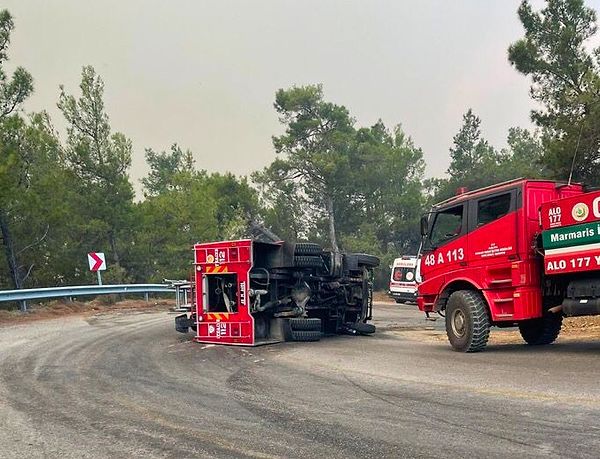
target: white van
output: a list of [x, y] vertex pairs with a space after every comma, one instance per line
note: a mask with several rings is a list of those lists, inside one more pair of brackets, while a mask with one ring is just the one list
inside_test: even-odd
[[394, 298], [397, 303], [416, 302], [417, 294], [417, 284], [420, 279], [418, 265], [418, 260], [416, 256], [403, 256], [394, 260], [392, 267], [389, 288], [389, 295]]

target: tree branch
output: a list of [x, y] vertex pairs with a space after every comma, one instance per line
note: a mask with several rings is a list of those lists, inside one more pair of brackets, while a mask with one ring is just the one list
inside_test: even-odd
[[16, 255], [18, 256], [25, 251], [41, 243], [46, 237], [48, 233], [49, 229], [49, 224], [47, 224], [46, 227], [44, 234], [36, 241], [30, 244], [19, 251]]
[[26, 274], [25, 274], [21, 280], [22, 283], [24, 284], [24, 283], [27, 279], [31, 273], [32, 270], [35, 265], [36, 264], [31, 264]]

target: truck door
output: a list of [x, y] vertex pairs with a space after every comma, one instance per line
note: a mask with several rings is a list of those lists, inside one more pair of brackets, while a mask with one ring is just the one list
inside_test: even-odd
[[437, 294], [444, 281], [444, 276], [463, 267], [466, 263], [468, 222], [466, 203], [461, 203], [438, 211], [431, 216], [433, 220], [429, 234], [423, 244], [421, 264], [421, 274], [424, 282], [419, 290], [426, 294]]
[[[518, 259], [518, 222], [519, 214], [516, 210], [521, 207], [517, 201], [521, 197], [516, 188], [476, 198], [469, 202], [469, 249], [467, 253], [467, 260], [470, 268], [482, 268], [486, 271], [480, 274], [497, 283], [496, 287], [500, 287], [500, 280], [505, 279], [507, 283], [510, 278], [510, 263]], [[505, 276], [500, 273], [506, 268]]]

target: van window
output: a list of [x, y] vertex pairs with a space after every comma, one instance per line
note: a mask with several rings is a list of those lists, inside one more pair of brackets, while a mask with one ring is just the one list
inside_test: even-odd
[[415, 281], [415, 268], [403, 267], [395, 267], [393, 271], [393, 280], [397, 282], [411, 282]]
[[481, 226], [496, 220], [509, 213], [511, 205], [511, 193], [507, 193], [501, 195], [479, 200], [477, 207], [477, 227]]
[[430, 241], [435, 247], [448, 241], [461, 234], [463, 225], [463, 205], [459, 205], [442, 211], [437, 214], [431, 231]]

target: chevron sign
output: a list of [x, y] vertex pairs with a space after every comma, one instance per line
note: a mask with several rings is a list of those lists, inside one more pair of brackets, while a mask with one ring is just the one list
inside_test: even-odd
[[94, 272], [104, 270], [106, 270], [106, 264], [105, 257], [104, 253], [96, 252], [88, 253], [88, 259], [90, 271]]

